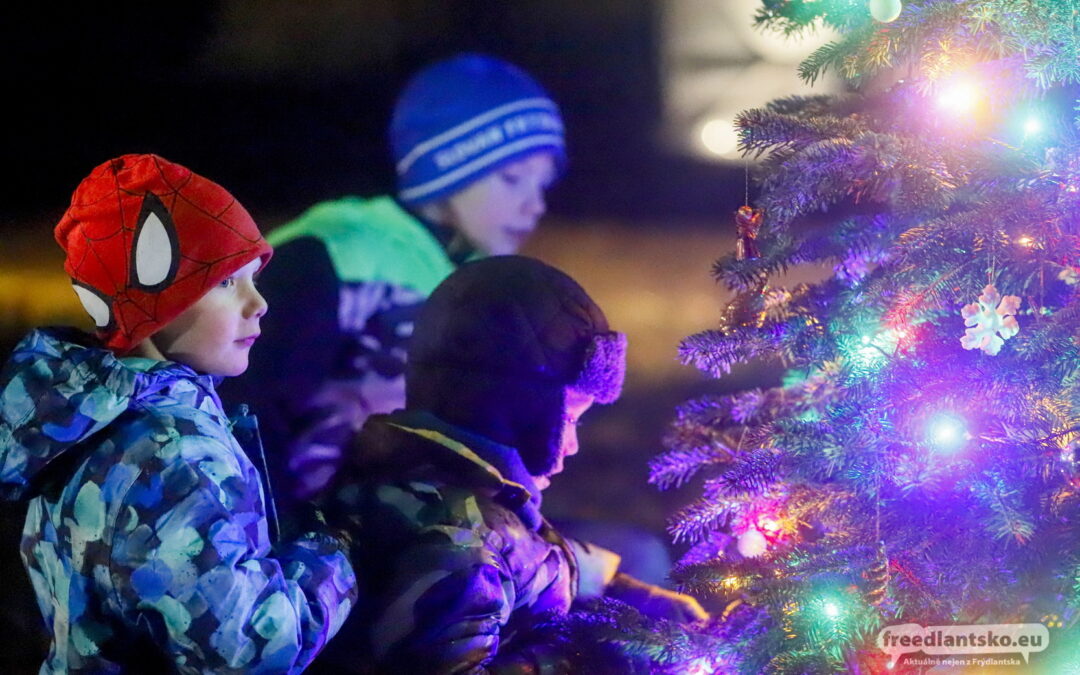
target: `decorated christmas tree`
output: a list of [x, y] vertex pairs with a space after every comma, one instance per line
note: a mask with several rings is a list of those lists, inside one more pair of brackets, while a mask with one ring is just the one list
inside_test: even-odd
[[[787, 372], [778, 386], [689, 401], [679, 409], [664, 452], [653, 461], [651, 481], [661, 488], [699, 484], [701, 496], [671, 518], [671, 534], [691, 546], [673, 574], [684, 587], [713, 599], [717, 612], [712, 631], [724, 637], [724, 649], [688, 664], [691, 673], [843, 673], [922, 672], [879, 645], [881, 630], [901, 625], [1034, 624], [1043, 637], [1022, 672], [1080, 673], [1076, 634], [1080, 607], [1080, 135], [1076, 86], [1080, 81], [1080, 3], [1075, 0], [807, 0], [765, 0], [756, 20], [761, 29], [796, 34], [828, 25], [840, 35], [799, 66], [809, 82], [830, 71], [845, 80], [844, 95], [786, 98], [743, 113], [738, 121], [743, 149], [758, 160], [758, 196], [738, 213], [739, 250], [715, 263], [715, 278], [736, 294], [717, 329], [691, 336], [680, 345], [683, 360], [719, 378], [737, 364], [779, 360]], [[777, 277], [796, 265], [822, 270], [818, 283], [784, 287]], [[984, 650], [1023, 660], [1024, 650]]]

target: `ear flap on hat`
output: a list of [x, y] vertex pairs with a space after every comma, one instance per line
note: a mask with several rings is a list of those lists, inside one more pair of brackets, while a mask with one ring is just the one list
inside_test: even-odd
[[419, 363], [411, 359], [406, 374], [406, 408], [429, 411], [444, 421], [518, 450], [526, 469], [534, 476], [546, 475], [556, 466], [563, 428], [562, 418], [565, 407], [565, 387], [559, 383], [528, 378], [513, 374], [483, 373], [441, 364]]
[[594, 396], [597, 402], [604, 404], [611, 403], [619, 397], [625, 376], [627, 339], [625, 334], [617, 332], [607, 332], [594, 335], [586, 350], [585, 361], [581, 372], [576, 381], [570, 386], [586, 394]]
[[94, 322], [96, 328], [100, 331], [108, 331], [113, 327], [114, 319], [111, 299], [89, 286], [73, 280], [72, 287], [81, 303]]

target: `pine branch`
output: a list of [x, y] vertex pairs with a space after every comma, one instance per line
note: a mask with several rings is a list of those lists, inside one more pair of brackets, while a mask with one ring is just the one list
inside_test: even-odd
[[777, 453], [766, 449], [757, 449], [743, 454], [735, 459], [731, 468], [721, 473], [715, 478], [705, 481], [704, 492], [706, 498], [715, 500], [733, 497], [754, 497], [762, 495], [779, 480], [780, 457]]
[[718, 444], [710, 446], [673, 449], [660, 455], [650, 461], [649, 466], [650, 470], [649, 483], [656, 485], [663, 490], [680, 487], [690, 480], [696, 473], [709, 466], [730, 463], [733, 453], [731, 449], [723, 445]]
[[745, 507], [746, 502], [738, 499], [717, 500], [705, 498], [701, 498], [680, 510], [670, 519], [668, 529], [675, 543], [701, 541], [712, 531], [726, 527], [733, 517]]
[[774, 353], [781, 337], [780, 331], [764, 336], [752, 329], [739, 328], [726, 331], [709, 330], [688, 337], [680, 344], [678, 352], [680, 361], [686, 365], [692, 365], [715, 378], [730, 373], [732, 366], [738, 363], [750, 361]]
[[1034, 532], [1034, 524], [1030, 516], [1021, 510], [1017, 491], [1009, 486], [1000, 476], [991, 475], [982, 480], [975, 482], [972, 488], [975, 498], [993, 513], [986, 529], [998, 539], [1013, 539], [1022, 544], [1028, 541]]

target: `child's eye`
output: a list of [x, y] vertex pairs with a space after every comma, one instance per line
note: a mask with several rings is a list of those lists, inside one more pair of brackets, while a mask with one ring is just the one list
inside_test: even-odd
[[235, 277], [228, 277], [219, 282], [219, 287], [224, 288], [229, 288], [234, 286], [236, 282]]
[[521, 181], [521, 177], [515, 174], [507, 172], [501, 172], [500, 175], [507, 184], [512, 186], [517, 185]]

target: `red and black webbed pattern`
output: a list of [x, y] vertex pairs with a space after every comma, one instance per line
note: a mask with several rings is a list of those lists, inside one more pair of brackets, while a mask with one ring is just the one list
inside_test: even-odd
[[122, 156], [99, 165], [75, 190], [70, 206], [55, 229], [55, 237], [66, 253], [65, 268], [77, 293], [106, 345], [119, 352], [125, 353], [172, 320], [214, 286], [258, 256], [266, 262], [272, 253], [246, 209], [220, 185], [153, 154]]

